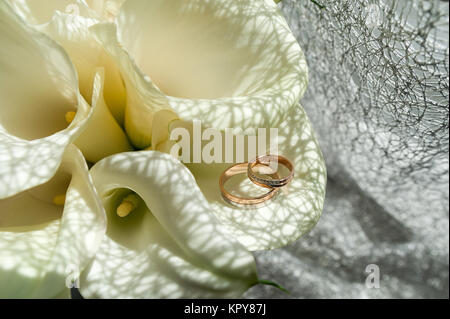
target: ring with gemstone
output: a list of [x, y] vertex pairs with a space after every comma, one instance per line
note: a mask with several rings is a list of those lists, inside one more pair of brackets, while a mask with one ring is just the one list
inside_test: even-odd
[[[292, 163], [286, 158], [282, 156], [278, 155], [272, 155], [267, 155], [259, 156], [247, 164], [247, 173], [250, 180], [257, 185], [262, 187], [271, 188], [279, 188], [284, 186], [291, 182], [294, 176], [294, 168]], [[273, 164], [281, 164], [286, 167], [289, 171], [289, 175], [283, 178], [278, 178], [274, 179], [264, 178], [260, 176], [257, 176], [254, 170], [255, 166], [259, 165], [263, 165], [269, 167], [273, 167]]]
[[[255, 205], [260, 204], [270, 199], [275, 196], [279, 189], [275, 188], [271, 188], [268, 192], [260, 196], [247, 198], [237, 196], [232, 194], [226, 190], [224, 186], [227, 180], [229, 180], [232, 176], [248, 172], [247, 171], [247, 167], [248, 163], [239, 163], [241, 164], [236, 164], [230, 167], [223, 172], [219, 180], [219, 184], [222, 195], [225, 201], [231, 204], [246, 205]], [[271, 174], [276, 178], [280, 177], [276, 174]], [[268, 188], [267, 185], [263, 187]]]

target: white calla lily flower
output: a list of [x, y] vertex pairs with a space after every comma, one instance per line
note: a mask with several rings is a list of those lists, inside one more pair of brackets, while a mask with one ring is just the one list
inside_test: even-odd
[[[195, 176], [200, 188], [210, 204], [214, 214], [223, 224], [230, 237], [236, 238], [250, 250], [262, 250], [282, 247], [294, 241], [311, 230], [320, 218], [324, 202], [326, 187], [326, 168], [322, 154], [309, 121], [302, 107], [298, 105], [291, 109], [287, 115], [287, 119], [272, 123], [273, 127], [278, 128], [278, 149], [272, 150], [272, 154], [281, 154], [293, 163], [295, 175], [293, 180], [286, 186], [282, 188], [277, 196], [269, 201], [263, 206], [250, 209], [229, 205], [221, 197], [218, 181], [221, 174], [230, 164], [187, 164]], [[260, 195], [266, 191], [255, 185], [248, 179], [246, 174], [241, 174], [240, 184], [231, 185], [230, 190], [240, 192], [245, 198]]]
[[[104, 210], [92, 184], [84, 157], [71, 143], [78, 139], [82, 142], [84, 134], [95, 136], [84, 130], [101, 115], [102, 130], [99, 135], [111, 133], [112, 129], [108, 129], [107, 110], [102, 99], [103, 79], [101, 69], [95, 78], [91, 108], [79, 93], [77, 75], [69, 58], [63, 49], [47, 36], [26, 25], [13, 11], [7, 3], [1, 2], [0, 7], [0, 37], [2, 44], [0, 54], [0, 156], [0, 297], [37, 297], [42, 298], [67, 296], [66, 280], [72, 270], [82, 271], [95, 253], [105, 232], [105, 219]], [[94, 151], [109, 155], [107, 146], [102, 145]], [[69, 125], [67, 118], [72, 115]]]
[[104, 209], [91, 181], [85, 161], [79, 150], [71, 145], [64, 154], [62, 163], [57, 172], [48, 182], [6, 199], [0, 200], [0, 298], [51, 298], [67, 292], [70, 276], [82, 271], [95, 254], [105, 234], [106, 222]]
[[113, 20], [115, 16], [118, 12], [122, 3], [126, 0], [3, 0], [10, 4], [19, 16], [32, 25], [37, 25], [46, 23], [50, 21], [55, 13], [55, 12], [66, 13], [76, 16], [95, 18], [104, 21]]
[[141, 149], [151, 146], [155, 150], [160, 139], [154, 141], [152, 125], [161, 122], [160, 116], [168, 123], [176, 117], [157, 115], [162, 112], [166, 114], [171, 110], [184, 120], [201, 120], [204, 125], [219, 129], [230, 128], [266, 127], [275, 121], [285, 118], [288, 112], [304, 93], [307, 83], [307, 66], [302, 52], [280, 11], [272, 0], [237, 1], [223, 0], [178, 1], [154, 0], [128, 0], [122, 6], [116, 19], [116, 24], [103, 24], [92, 26], [93, 32], [111, 56], [119, 63], [127, 88], [127, 102], [125, 126], [133, 144]]
[[86, 4], [83, 0], [5, 0], [14, 10], [19, 16], [31, 25], [36, 25], [48, 22], [53, 16], [56, 11], [65, 12], [83, 16], [90, 16], [94, 13]]
[[107, 21], [113, 19], [124, 0], [56, 0], [8, 0], [17, 14], [30, 24], [35, 26], [37, 30], [47, 34], [64, 48], [68, 54], [78, 73], [80, 92], [87, 102], [91, 103], [93, 80], [97, 67], [103, 67], [106, 72], [104, 98], [110, 110], [119, 124], [123, 124], [125, 97], [125, 91], [121, 77], [114, 63], [94, 39], [88, 30], [89, 26], [93, 25], [102, 21]]
[[[0, 284], [12, 284], [12, 293], [0, 290], [0, 295], [52, 297], [67, 293], [61, 286], [64, 271], [67, 279], [67, 267], [74, 265], [83, 271], [80, 290], [85, 297], [119, 298], [236, 297], [258, 282], [254, 258], [248, 250], [268, 249], [282, 246], [295, 240], [312, 228], [321, 214], [325, 192], [326, 172], [323, 158], [304, 110], [298, 103], [307, 86], [307, 67], [303, 53], [281, 14], [272, 0], [151, 0], [43, 0], [20, 0], [10, 6], [0, 3], [0, 36], [2, 40], [0, 61], [0, 245], [12, 247], [1, 253]], [[228, 205], [221, 198], [218, 182], [220, 174], [229, 164], [181, 164], [177, 159], [154, 150], [170, 151], [169, 135], [173, 129], [190, 125], [198, 119], [204, 126], [222, 131], [227, 128], [279, 128], [278, 152], [294, 162], [296, 176], [292, 183], [266, 206], [247, 210]], [[81, 154], [94, 165], [90, 172], [93, 182], [89, 179]], [[132, 147], [152, 150], [131, 153]], [[13, 11], [29, 23], [24, 24]]]
[[[92, 178], [106, 209], [108, 220], [108, 226], [106, 236], [88, 271], [81, 277], [81, 293], [87, 297], [116, 298], [229, 298], [239, 296], [251, 286], [257, 283], [256, 266], [252, 254], [236, 241], [225, 234], [217, 220], [210, 214], [211, 208], [202, 194], [189, 170], [177, 160], [167, 154], [153, 151], [116, 154], [97, 163], [91, 170]], [[133, 203], [126, 218], [117, 217], [121, 203]]]
[[108, 20], [112, 21], [118, 13], [121, 6], [126, 0], [85, 0], [85, 2], [88, 6], [90, 8], [96, 12], [102, 20]]
[[56, 12], [48, 23], [43, 24], [35, 27], [40, 31], [45, 33], [60, 44], [67, 52], [78, 73], [80, 91], [83, 97], [91, 104], [91, 100], [93, 87], [93, 80], [98, 67], [104, 68], [105, 72], [103, 97], [108, 107], [120, 126], [124, 120], [124, 110], [126, 98], [126, 93], [121, 76], [115, 63], [97, 42], [89, 31], [89, 27], [100, 22], [94, 15], [87, 17], [76, 16], [59, 12]]
[[[69, 58], [63, 49], [48, 37], [25, 25], [3, 1], [0, 5], [0, 36], [2, 45], [0, 49], [0, 106], [0, 200], [46, 182], [54, 175], [59, 166], [65, 150], [70, 143], [76, 139], [88, 122], [91, 109], [79, 93], [76, 73]], [[70, 126], [65, 119], [65, 115], [69, 112], [77, 112]]]
[[[104, 95], [104, 80], [103, 71], [99, 71], [92, 63], [89, 77], [92, 108], [79, 93], [77, 74], [66, 52], [50, 38], [23, 23], [5, 2], [1, 6], [2, 21], [0, 32], [3, 46], [0, 52], [0, 62], [3, 66], [0, 75], [4, 80], [0, 88], [0, 142], [2, 146], [0, 150], [0, 198], [6, 198], [26, 189], [42, 184], [52, 177], [58, 167], [66, 147], [72, 142], [76, 142], [88, 160], [93, 162], [112, 154], [132, 149], [124, 132], [105, 106]], [[86, 133], [82, 134], [87, 127], [91, 127]], [[17, 36], [11, 37], [11, 32]]]
[[129, 0], [122, 7], [117, 17], [116, 24], [98, 24], [91, 28], [98, 40], [118, 64], [123, 75], [127, 91], [127, 104], [125, 114], [125, 129], [135, 146], [169, 152], [171, 143], [167, 143], [170, 130], [194, 120], [200, 120], [202, 125], [216, 129], [279, 128], [278, 152], [293, 161], [297, 175], [289, 189], [289, 194], [284, 193], [265, 207], [255, 209], [250, 213], [228, 205], [221, 198], [218, 182], [221, 173], [228, 165], [188, 165], [213, 209], [213, 213], [224, 223], [230, 235], [240, 240], [247, 248], [254, 250], [278, 248], [297, 239], [313, 227], [321, 215], [325, 193], [326, 175], [325, 163], [311, 127], [302, 107], [297, 104], [307, 85], [307, 66], [302, 51], [273, 0], [237, 1], [222, 0], [174, 1], [162, 1]]

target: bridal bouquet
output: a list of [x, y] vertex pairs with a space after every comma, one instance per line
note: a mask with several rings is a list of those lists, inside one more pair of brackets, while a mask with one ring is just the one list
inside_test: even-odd
[[[253, 285], [268, 282], [258, 277], [252, 251], [277, 248], [294, 241], [311, 229], [320, 218], [325, 194], [326, 172], [322, 155], [306, 114], [298, 102], [306, 90], [308, 76], [305, 57], [274, 0], [4, 0], [0, 5], [0, 298], [49, 298], [70, 296], [70, 288], [77, 287], [86, 298], [230, 298], [239, 296]], [[277, 144], [269, 150], [283, 155], [293, 163], [295, 178], [264, 206], [245, 208], [229, 204], [222, 199], [218, 183], [221, 172], [232, 163], [246, 161], [251, 157], [222, 156], [222, 134], [231, 130], [233, 142], [243, 136], [245, 145], [263, 129], [276, 130]], [[172, 152], [183, 141], [172, 137], [180, 128], [194, 134], [200, 121], [200, 143], [192, 136], [187, 142], [193, 151]], [[214, 138], [221, 145], [209, 149], [205, 142]], [[244, 190], [252, 186], [242, 181]]]

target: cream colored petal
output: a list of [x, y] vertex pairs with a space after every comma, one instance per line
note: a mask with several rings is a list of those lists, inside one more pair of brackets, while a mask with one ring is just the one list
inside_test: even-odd
[[[296, 240], [314, 227], [322, 213], [326, 187], [326, 169], [322, 154], [309, 121], [302, 107], [298, 106], [289, 112], [285, 121], [273, 123], [272, 127], [278, 128], [278, 154], [285, 156], [294, 164], [295, 174], [293, 181], [263, 207], [247, 209], [238, 208], [227, 203], [222, 199], [218, 183], [220, 175], [230, 164], [188, 164], [209, 204], [214, 214], [225, 227], [230, 237], [237, 239], [250, 250], [261, 250], [281, 247]], [[241, 179], [236, 178], [235, 182], [231, 181], [226, 186], [229, 191], [240, 192], [241, 196], [250, 197], [267, 192], [249, 181], [246, 175], [242, 174]], [[276, 149], [269, 152], [276, 155]], [[276, 145], [273, 141], [272, 146]]]
[[120, 125], [122, 125], [124, 120], [124, 112], [126, 100], [126, 93], [122, 78], [116, 64], [112, 59], [96, 41], [89, 31], [89, 27], [99, 22], [98, 19], [90, 17], [83, 17], [57, 12], [48, 23], [38, 26], [37, 28], [48, 35], [64, 47], [75, 67], [78, 74], [81, 95], [91, 104], [93, 81], [97, 67], [103, 67], [105, 70], [104, 99], [110, 110]]
[[[0, 198], [5, 198], [48, 181], [56, 172], [66, 147], [79, 135], [83, 126], [87, 124], [89, 116], [89, 106], [79, 94], [76, 73], [69, 58], [61, 47], [48, 37], [25, 25], [5, 2], [0, 2], [0, 72]], [[64, 116], [69, 111], [77, 111], [77, 115], [69, 127]]]
[[124, 132], [110, 112], [103, 98], [105, 77], [104, 69], [96, 69], [96, 74], [94, 79], [92, 101], [93, 111], [89, 123], [79, 137], [74, 142], [80, 149], [87, 160], [94, 163], [101, 159], [113, 154], [129, 151], [133, 149]]
[[[323, 159], [309, 122], [302, 108], [297, 108], [297, 102], [306, 89], [308, 75], [305, 58], [298, 44], [276, 6], [271, 0], [241, 1], [154, 1], [130, 0], [123, 5], [117, 20], [118, 41], [115, 40], [114, 27], [105, 25], [93, 27], [95, 34], [112, 56], [123, 56], [123, 62], [132, 57], [133, 61], [128, 63], [127, 73], [135, 75], [135, 82], [145, 83], [139, 87], [141, 92], [154, 92], [143, 99], [136, 99], [143, 102], [129, 101], [127, 108], [126, 128], [132, 140], [148, 144], [152, 139], [148, 124], [154, 117], [154, 105], [168, 105], [185, 123], [194, 120], [200, 120], [203, 126], [222, 130], [226, 128], [240, 129], [279, 128], [279, 153], [286, 156], [296, 164], [296, 171], [303, 173], [289, 186], [289, 194], [283, 193], [266, 207], [248, 211], [231, 207], [223, 202], [218, 187], [218, 182], [221, 172], [229, 165], [189, 165], [216, 215], [226, 226], [230, 235], [238, 239], [248, 248], [254, 250], [280, 247], [295, 240], [312, 228], [320, 216], [325, 195], [326, 173]], [[171, 141], [160, 141], [154, 148], [168, 152], [172, 145]]]
[[91, 9], [95, 10], [103, 20], [114, 20], [115, 16], [117, 15], [119, 11], [121, 6], [126, 0], [85, 0], [87, 4]]
[[[74, 146], [70, 146], [67, 150], [60, 168], [54, 178], [47, 183], [7, 199], [0, 200], [0, 298], [48, 298], [61, 296], [62, 292], [67, 291], [66, 282], [73, 269], [83, 270], [99, 246], [105, 232], [105, 217], [104, 210], [91, 182], [86, 164], [81, 154]], [[55, 204], [51, 201], [55, 194], [66, 194], [65, 206]]]
[[[172, 1], [162, 0], [148, 1], [142, 0], [128, 0], [122, 7], [117, 19], [118, 41], [133, 59], [140, 70], [134, 70], [135, 77], [148, 77], [144, 90], [154, 91], [157, 86], [168, 98], [164, 102], [157, 94], [141, 95], [147, 98], [143, 101], [129, 101], [127, 111], [127, 131], [137, 130], [140, 134], [131, 134], [133, 142], [149, 143], [151, 132], [145, 129], [149, 120], [148, 110], [156, 105], [167, 104], [183, 120], [201, 120], [204, 125], [220, 129], [227, 128], [267, 127], [270, 123], [284, 119], [290, 108], [294, 106], [306, 89], [307, 79], [307, 68], [304, 56], [295, 38], [289, 29], [284, 18], [272, 0], [237, 1], [223, 0]], [[120, 50], [106, 34], [110, 32], [99, 28], [97, 32], [105, 45], [109, 46], [109, 53], [118, 55]]]
[[[122, 74], [126, 89], [127, 99], [125, 111], [125, 128], [128, 136], [135, 147], [142, 149], [149, 147], [156, 147], [152, 143], [153, 127], [155, 124], [165, 128], [165, 133], [159, 136], [163, 136], [168, 134], [168, 124], [172, 119], [177, 118], [176, 114], [171, 110], [168, 104], [168, 98], [151, 82], [150, 78], [141, 72], [127, 52], [122, 48], [117, 39], [117, 32], [115, 24], [98, 24], [91, 27], [92, 33], [110, 56], [117, 64]], [[158, 143], [161, 141], [157, 138]]]
[[[237, 297], [257, 282], [254, 258], [247, 250], [236, 241], [227, 237], [216, 220], [210, 213], [211, 209], [195, 182], [190, 172], [180, 163], [167, 154], [151, 151], [144, 151], [114, 155], [97, 163], [91, 170], [92, 177], [105, 206], [108, 218], [108, 227], [106, 237], [90, 268], [83, 274], [81, 282], [81, 293], [86, 297], [109, 298], [183, 298]], [[124, 218], [116, 216], [116, 209], [124, 197], [131, 191], [137, 193], [141, 199], [136, 209]]]
[[95, 15], [97, 18], [96, 12], [90, 8], [88, 6], [83, 0], [3, 0], [10, 4], [19, 16], [29, 23], [34, 25], [41, 24], [48, 22], [57, 11], [79, 16], [79, 15], [89, 17]]

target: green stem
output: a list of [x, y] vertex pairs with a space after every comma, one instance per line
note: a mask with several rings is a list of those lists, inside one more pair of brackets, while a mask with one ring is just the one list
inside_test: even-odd
[[324, 9], [325, 7], [326, 6], [322, 5], [315, 0], [309, 0], [316, 5], [321, 9]]
[[267, 285], [275, 287], [283, 292], [287, 294], [290, 294], [290, 292], [286, 289], [280, 285], [274, 282], [267, 280], [258, 280], [259, 285], [260, 284]]
[[[326, 6], [322, 5], [315, 0], [309, 0], [316, 5], [321, 9], [324, 9], [325, 7]], [[278, 3], [282, 1], [283, 0], [274, 0], [275, 3]]]

